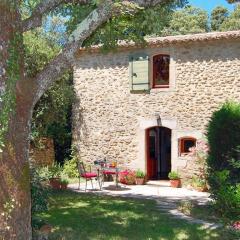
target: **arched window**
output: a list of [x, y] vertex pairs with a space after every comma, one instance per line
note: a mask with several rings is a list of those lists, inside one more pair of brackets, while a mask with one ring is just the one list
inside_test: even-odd
[[184, 138], [180, 138], [179, 141], [179, 155], [182, 156], [186, 155], [191, 151], [189, 150], [193, 147], [196, 147], [196, 139], [192, 137], [182, 137]]
[[153, 88], [168, 88], [169, 86], [169, 72], [170, 56], [168, 55], [161, 54], [153, 57]]

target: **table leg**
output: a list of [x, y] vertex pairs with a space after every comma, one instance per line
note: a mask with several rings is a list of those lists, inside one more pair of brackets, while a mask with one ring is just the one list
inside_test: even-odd
[[100, 190], [102, 190], [102, 181], [103, 183], [102, 179], [102, 175], [100, 171], [100, 169], [97, 170], [98, 174], [98, 181]]
[[118, 170], [116, 168], [116, 188], [118, 188]]

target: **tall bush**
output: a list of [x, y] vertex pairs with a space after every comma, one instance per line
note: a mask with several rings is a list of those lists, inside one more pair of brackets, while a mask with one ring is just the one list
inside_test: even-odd
[[240, 145], [240, 104], [235, 102], [227, 102], [222, 106], [220, 110], [216, 111], [213, 115], [210, 121], [208, 128], [207, 136], [210, 149], [209, 156], [207, 161], [209, 169], [210, 174], [216, 171], [229, 170], [230, 178], [233, 183], [240, 182], [240, 169], [232, 162], [236, 161], [240, 161], [239, 149]]
[[208, 180], [211, 190], [212, 196], [221, 212], [223, 215], [232, 216], [240, 214], [239, 210], [240, 208], [240, 196], [239, 192], [240, 180], [240, 104], [236, 102], [226, 102], [220, 109], [213, 114], [208, 127], [207, 135], [209, 146], [209, 155], [207, 159], [208, 171]]
[[63, 166], [63, 171], [64, 175], [65, 175], [70, 178], [75, 178], [79, 177], [79, 174], [77, 168], [77, 162], [79, 161], [78, 152], [76, 146], [73, 145], [71, 151], [70, 159], [65, 159], [65, 162]]

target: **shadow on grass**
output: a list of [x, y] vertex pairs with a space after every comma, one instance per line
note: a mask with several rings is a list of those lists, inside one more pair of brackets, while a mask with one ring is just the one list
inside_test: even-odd
[[200, 225], [190, 224], [184, 221], [171, 218], [167, 215], [156, 210], [156, 205], [155, 201], [151, 200], [124, 198], [104, 196], [99, 196], [89, 193], [76, 193], [68, 191], [58, 192], [53, 193], [49, 211], [41, 215], [41, 216], [54, 227], [54, 232], [49, 239], [74, 240], [82, 239], [87, 240], [99, 239], [129, 240], [141, 239], [156, 240], [176, 240], [174, 239], [194, 240], [229, 239], [229, 237], [223, 235], [217, 230], [203, 230]]

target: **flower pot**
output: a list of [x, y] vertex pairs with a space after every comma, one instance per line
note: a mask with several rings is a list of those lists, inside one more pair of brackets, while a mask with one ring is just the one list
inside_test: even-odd
[[145, 183], [145, 179], [143, 178], [136, 178], [136, 185], [144, 185]]
[[195, 191], [196, 190], [199, 192], [207, 192], [208, 190], [207, 186], [204, 186], [200, 187], [195, 187]]
[[60, 186], [61, 189], [67, 189], [67, 185], [69, 185], [65, 183], [61, 183]]
[[179, 179], [173, 179], [175, 180], [170, 180], [170, 183], [171, 187], [176, 188], [182, 187], [181, 186], [181, 180]]
[[60, 178], [50, 178], [49, 180], [50, 186], [54, 189], [60, 189], [61, 187]]

